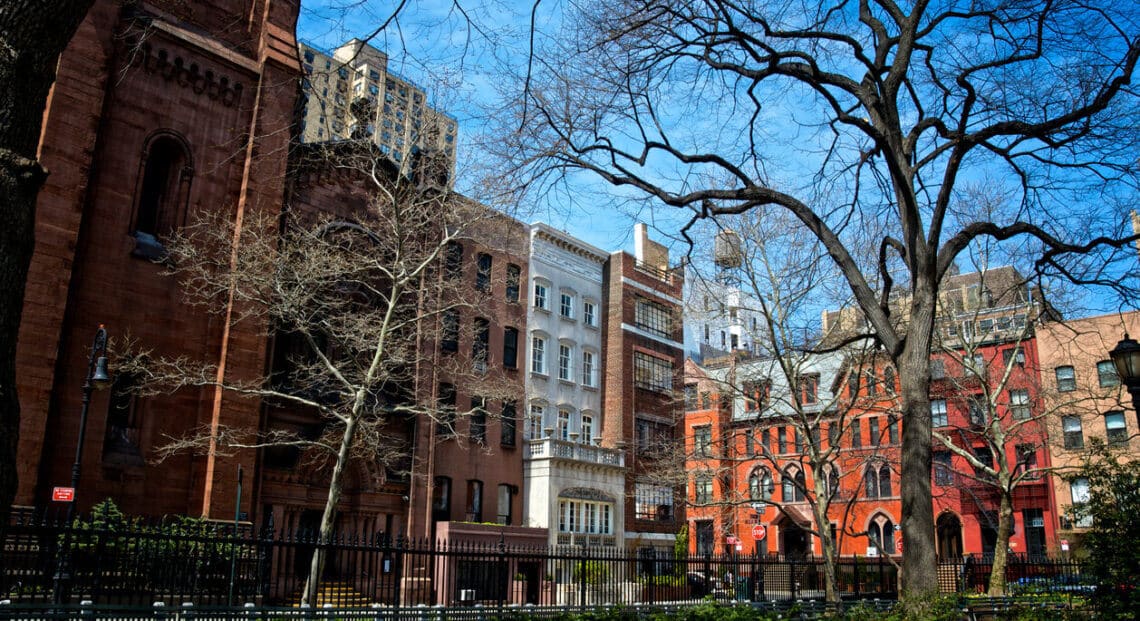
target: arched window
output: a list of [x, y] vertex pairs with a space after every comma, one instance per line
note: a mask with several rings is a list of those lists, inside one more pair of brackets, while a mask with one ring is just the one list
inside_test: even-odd
[[823, 470], [825, 479], [826, 487], [829, 493], [830, 498], [835, 498], [838, 496], [839, 482], [839, 478], [840, 478], [838, 470], [834, 465], [829, 464], [824, 466]]
[[805, 495], [806, 485], [804, 471], [797, 468], [789, 468], [784, 471], [782, 478], [782, 496], [783, 502], [800, 502], [805, 500]]
[[871, 547], [875, 548], [876, 552], [883, 554], [894, 554], [896, 550], [894, 533], [895, 529], [893, 522], [884, 514], [878, 512], [871, 520], [868, 526], [868, 533], [869, 543]]
[[893, 496], [892, 492], [891, 473], [889, 465], [883, 464], [872, 464], [867, 467], [864, 477], [864, 485], [867, 498], [879, 498]]
[[752, 501], [766, 501], [770, 500], [774, 491], [774, 482], [770, 472], [765, 468], [760, 467], [753, 470], [749, 478], [749, 496]]
[[887, 497], [892, 496], [891, 472], [889, 465], [883, 465], [879, 470], [879, 497]]
[[161, 238], [168, 235], [181, 224], [188, 199], [193, 170], [189, 149], [185, 142], [173, 134], [163, 132], [150, 139], [143, 154], [137, 188], [135, 213], [132, 231], [136, 239], [136, 253], [152, 259], [165, 257], [165, 250], [160, 242]]

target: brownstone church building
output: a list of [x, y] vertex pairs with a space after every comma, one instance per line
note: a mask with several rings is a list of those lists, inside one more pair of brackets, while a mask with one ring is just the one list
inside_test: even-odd
[[[18, 348], [18, 386], [22, 407], [17, 505], [46, 507], [53, 487], [68, 485], [79, 434], [82, 391], [93, 335], [105, 323], [114, 348], [128, 337], [163, 355], [209, 361], [230, 379], [261, 377], [274, 358], [274, 340], [259, 326], [186, 306], [177, 283], [153, 259], [162, 256], [161, 236], [207, 210], [221, 210], [239, 224], [255, 212], [279, 213], [291, 202], [309, 209], [330, 209], [344, 201], [335, 185], [307, 186], [289, 173], [301, 72], [295, 36], [298, 0], [147, 0], [135, 3], [97, 0], [61, 59], [45, 115], [40, 157], [51, 174], [38, 199], [36, 237]], [[257, 429], [282, 414], [253, 399], [238, 399], [218, 389], [204, 388], [151, 397], [121, 397], [113, 390], [96, 391], [91, 403], [76, 503], [81, 511], [110, 496], [128, 513], [147, 515], [184, 514], [233, 519], [240, 464], [246, 473], [240, 512], [259, 525], [270, 517], [285, 528], [315, 526], [326, 490], [285, 460], [249, 448], [230, 454], [179, 454], [155, 466], [148, 461], [165, 438], [219, 425]], [[434, 535], [433, 523], [449, 520], [521, 522], [522, 433], [507, 416], [487, 421], [484, 433], [495, 440], [494, 451], [461, 450], [431, 441], [415, 442], [437, 453], [417, 456], [410, 477], [376, 478], [350, 472], [341, 505], [340, 533]], [[513, 249], [465, 241], [460, 253], [474, 281], [478, 260], [494, 271], [483, 346], [493, 353], [511, 349], [505, 340], [525, 333], [526, 307], [517, 303], [519, 282], [526, 283], [526, 245]], [[502, 370], [523, 400], [522, 370]], [[473, 399], [458, 385], [452, 399]], [[473, 488], [480, 494], [473, 514], [469, 496]], [[434, 425], [418, 425], [413, 433], [428, 433]], [[454, 481], [443, 490], [430, 484]]]

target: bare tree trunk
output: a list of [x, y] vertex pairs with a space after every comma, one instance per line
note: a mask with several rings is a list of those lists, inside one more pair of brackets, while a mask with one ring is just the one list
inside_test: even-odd
[[336, 508], [341, 494], [343, 473], [350, 456], [350, 449], [358, 420], [353, 417], [348, 420], [342, 438], [333, 472], [329, 484], [328, 494], [319, 529], [317, 545], [311, 560], [309, 573], [303, 590], [301, 606], [310, 606], [315, 604], [318, 590], [326, 559], [325, 547], [329, 542], [332, 535], [336, 513]]
[[1006, 570], [1008, 562], [1008, 549], [1013, 530], [1013, 511], [1011, 495], [1003, 491], [1000, 500], [997, 530], [997, 538], [988, 589], [988, 594], [992, 597], [1004, 596], [1006, 587]]
[[813, 482], [815, 498], [824, 500], [812, 503], [815, 513], [815, 519], [819, 532], [824, 569], [825, 587], [825, 601], [829, 603], [839, 603], [839, 595], [835, 562], [834, 545], [828, 525], [831, 521], [828, 515], [830, 491], [827, 487], [829, 483], [822, 475], [823, 471], [822, 467], [813, 467]]
[[47, 174], [36, 158], [46, 100], [54, 80], [58, 58], [92, 4], [94, 0], [6, 0], [0, 8], [0, 175], [0, 293], [0, 374], [0, 530], [7, 523], [9, 511], [17, 489], [16, 463], [20, 416], [15, 373], [16, 348], [28, 269], [34, 245], [34, 214], [37, 195]]
[[934, 288], [927, 278], [916, 274], [917, 281], [911, 311], [911, 320], [904, 345], [896, 360], [896, 364], [900, 378], [902, 419], [903, 423], [900, 484], [902, 508], [901, 529], [903, 537], [903, 565], [906, 581], [899, 586], [904, 599], [919, 602], [938, 591], [935, 537], [931, 482], [932, 444], [929, 396], [929, 360], [934, 311]]

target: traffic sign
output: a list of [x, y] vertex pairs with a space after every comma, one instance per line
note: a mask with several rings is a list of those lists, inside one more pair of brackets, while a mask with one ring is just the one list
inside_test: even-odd
[[74, 499], [75, 489], [71, 487], [54, 487], [52, 493], [52, 500], [56, 502], [72, 502]]
[[765, 525], [761, 524], [757, 524], [752, 527], [752, 535], [754, 539], [758, 541], [764, 539], [766, 536], [766, 529]]

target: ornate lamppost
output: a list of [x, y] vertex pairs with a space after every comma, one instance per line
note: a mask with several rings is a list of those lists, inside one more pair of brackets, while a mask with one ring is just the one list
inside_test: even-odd
[[78, 437], [75, 458], [72, 468], [70, 490], [65, 523], [65, 541], [60, 554], [53, 586], [53, 601], [60, 604], [67, 596], [68, 584], [70, 580], [69, 561], [72, 552], [70, 534], [73, 528], [77, 490], [80, 481], [84, 446], [90, 401], [95, 388], [106, 386], [111, 380], [107, 367], [107, 331], [101, 323], [96, 332], [89, 355], [87, 372], [82, 389], [82, 404]]
[[1140, 344], [1126, 333], [1123, 338], [1109, 353], [1121, 381], [1132, 396], [1134, 408], [1140, 418]]

